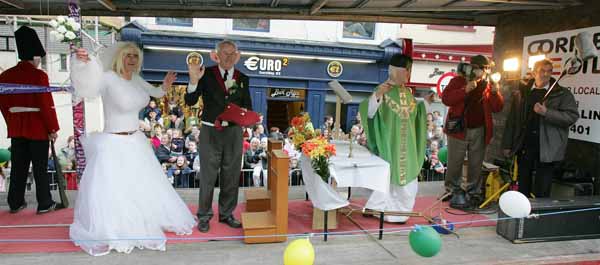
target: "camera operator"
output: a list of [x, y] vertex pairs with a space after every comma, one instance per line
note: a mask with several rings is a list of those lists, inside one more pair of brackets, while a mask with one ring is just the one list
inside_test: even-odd
[[[448, 137], [448, 155], [447, 174], [445, 182], [445, 189], [453, 194], [449, 205], [454, 208], [465, 208], [478, 205], [482, 202], [482, 185], [481, 168], [487, 146], [490, 142], [493, 135], [493, 126], [492, 113], [499, 112], [503, 109], [503, 98], [499, 91], [499, 84], [489, 81], [491, 62], [484, 56], [478, 55], [471, 58], [470, 64], [460, 64], [458, 68], [460, 75], [453, 78], [444, 90], [442, 97], [442, 102], [449, 107], [444, 129]], [[463, 191], [461, 183], [463, 162], [466, 154], [468, 158], [468, 173]]]

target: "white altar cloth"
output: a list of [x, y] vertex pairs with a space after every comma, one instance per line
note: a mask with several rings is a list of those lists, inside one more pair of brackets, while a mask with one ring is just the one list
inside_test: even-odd
[[[338, 187], [361, 187], [387, 194], [390, 189], [390, 168], [389, 163], [378, 157], [370, 153], [366, 147], [355, 144], [353, 146], [353, 158], [348, 158], [349, 148], [349, 142], [345, 141], [333, 141], [332, 143], [336, 145], [336, 156], [331, 157], [329, 166], [331, 177], [335, 179]], [[306, 190], [314, 207], [326, 211], [340, 208], [349, 205], [349, 202], [330, 185], [322, 180], [313, 170], [309, 158], [303, 155], [300, 160], [303, 178]]]

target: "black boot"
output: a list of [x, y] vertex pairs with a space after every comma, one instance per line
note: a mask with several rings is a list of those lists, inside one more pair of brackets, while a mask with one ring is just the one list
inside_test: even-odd
[[465, 196], [465, 192], [462, 190], [458, 190], [453, 193], [452, 198], [450, 201], [450, 206], [451, 208], [462, 209], [469, 207], [468, 206]]
[[483, 203], [483, 199], [481, 195], [477, 194], [469, 194], [468, 199], [468, 204], [474, 209], [478, 209], [481, 204]]

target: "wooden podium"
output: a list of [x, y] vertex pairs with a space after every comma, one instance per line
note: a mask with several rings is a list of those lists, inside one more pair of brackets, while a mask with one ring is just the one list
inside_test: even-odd
[[[270, 208], [270, 203], [271, 193], [270, 189], [273, 184], [272, 178], [270, 177], [268, 179], [267, 188], [263, 187], [256, 187], [248, 188], [244, 191], [246, 202], [246, 212], [257, 212], [268, 211]], [[270, 139], [268, 141], [267, 153], [268, 175], [269, 176], [273, 176], [270, 165], [273, 158], [272, 150], [282, 150], [283, 146], [283, 142], [278, 140]]]
[[281, 236], [287, 234], [288, 226], [288, 185], [289, 157], [281, 150], [272, 150], [269, 162], [269, 185], [270, 191], [269, 209], [265, 211], [255, 212], [246, 212], [242, 213], [242, 221], [245, 243], [270, 243], [287, 241], [287, 236]]

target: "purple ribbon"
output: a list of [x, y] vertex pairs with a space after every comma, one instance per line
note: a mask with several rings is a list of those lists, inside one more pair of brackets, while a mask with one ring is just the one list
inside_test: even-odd
[[24, 94], [41, 93], [56, 92], [60, 92], [64, 91], [71, 92], [73, 91], [72, 87], [45, 86], [28, 85], [24, 84], [20, 84], [0, 83], [0, 94], [4, 95], [5, 94]]

